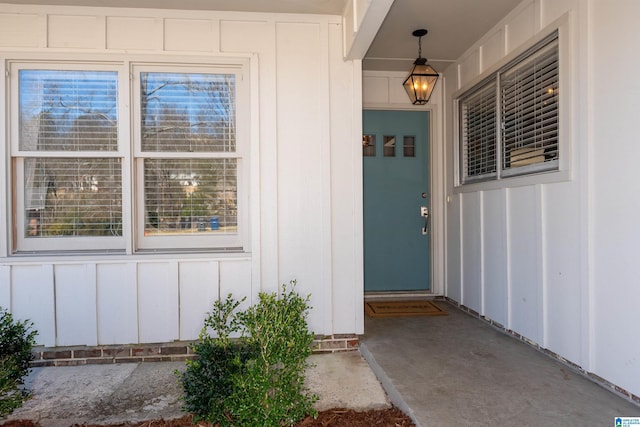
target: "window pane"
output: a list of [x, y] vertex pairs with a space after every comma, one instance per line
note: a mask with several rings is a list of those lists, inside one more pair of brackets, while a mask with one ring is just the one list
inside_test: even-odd
[[415, 136], [404, 136], [403, 141], [403, 156], [406, 157], [415, 157]]
[[363, 142], [362, 140], [363, 148], [363, 157], [375, 157], [376, 155], [376, 139], [375, 135], [363, 135]]
[[24, 189], [25, 193], [25, 219], [26, 229], [23, 234], [27, 238], [33, 238], [69, 236], [122, 236], [122, 209], [121, 160], [113, 158], [40, 158], [25, 159]]
[[144, 72], [140, 74], [141, 94], [141, 127], [142, 150], [154, 152], [236, 152], [235, 114], [235, 74], [197, 74]]
[[20, 150], [39, 151], [117, 151], [117, 72], [38, 70], [19, 70], [19, 105], [20, 135], [19, 144]]
[[395, 157], [395, 136], [384, 136], [383, 139], [384, 157]]
[[144, 159], [145, 235], [167, 235], [219, 233], [235, 233], [237, 229], [237, 159]]
[[463, 99], [460, 104], [462, 155], [463, 162], [462, 179], [477, 177], [489, 174], [495, 174], [497, 167], [496, 122], [496, 80], [491, 80]]
[[502, 165], [504, 170], [558, 160], [559, 87], [558, 62], [558, 40], [555, 38], [524, 60], [505, 72], [501, 77], [502, 115], [503, 126], [502, 131], [503, 158]]

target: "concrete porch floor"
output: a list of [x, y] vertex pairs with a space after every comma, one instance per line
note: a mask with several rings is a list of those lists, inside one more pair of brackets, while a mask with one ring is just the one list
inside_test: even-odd
[[640, 417], [640, 407], [606, 389], [561, 363], [444, 301], [436, 302], [448, 312], [448, 316], [385, 318], [365, 318], [365, 334], [361, 339], [361, 352], [381, 382], [392, 402], [411, 416], [418, 427], [459, 425], [474, 426], [613, 426], [615, 416]]

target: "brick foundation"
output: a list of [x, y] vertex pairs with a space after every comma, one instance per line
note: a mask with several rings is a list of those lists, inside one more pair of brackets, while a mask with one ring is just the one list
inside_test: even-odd
[[337, 335], [323, 336], [316, 336], [313, 342], [313, 353], [330, 353], [357, 350], [359, 345], [359, 339], [357, 335], [353, 334], [335, 334]]
[[[190, 347], [191, 342], [176, 342], [167, 344], [121, 345], [116, 346], [78, 347], [34, 348], [34, 359], [31, 364], [32, 367], [57, 366], [74, 366], [92, 364], [132, 363], [147, 362], [183, 361], [196, 358]], [[313, 342], [313, 354], [358, 350], [359, 338], [354, 334], [341, 334], [343, 335], [316, 336]]]

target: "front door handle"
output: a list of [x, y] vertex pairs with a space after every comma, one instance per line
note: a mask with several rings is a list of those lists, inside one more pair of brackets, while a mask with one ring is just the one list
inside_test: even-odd
[[420, 211], [421, 216], [424, 218], [424, 225], [421, 230], [422, 234], [423, 235], [427, 235], [429, 232], [429, 212], [428, 207], [424, 206], [421, 206]]

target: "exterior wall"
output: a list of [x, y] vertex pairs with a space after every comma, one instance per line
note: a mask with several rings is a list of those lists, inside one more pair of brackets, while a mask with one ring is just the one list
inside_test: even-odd
[[[591, 1], [592, 45], [589, 71], [593, 79], [590, 86], [592, 97], [589, 103], [589, 137], [591, 171], [590, 180], [590, 275], [592, 279], [592, 333], [594, 345], [592, 349], [593, 372], [640, 396], [640, 341], [638, 337], [638, 313], [640, 265], [638, 261], [640, 234], [638, 216], [640, 201], [637, 196], [639, 174], [636, 160], [640, 154], [636, 135], [637, 113], [640, 109], [640, 84], [634, 72], [640, 65], [638, 55], [630, 55], [640, 40], [638, 33], [628, 31], [634, 24], [633, 17], [640, 13], [640, 4], [631, 0], [603, 1]], [[602, 75], [606, 75], [606, 84], [601, 84]]]
[[[360, 61], [343, 61], [341, 17], [275, 14], [198, 12], [104, 8], [0, 5], [0, 67], [4, 72], [4, 60], [17, 57], [62, 60], [70, 58], [111, 59], [131, 55], [151, 61], [174, 60], [248, 59], [251, 97], [250, 161], [250, 243], [248, 251], [237, 255], [220, 253], [157, 255], [10, 256], [7, 243], [12, 232], [4, 226], [0, 231], [0, 306], [9, 308], [18, 318], [32, 318], [39, 332], [38, 343], [47, 346], [99, 345], [164, 342], [196, 339], [204, 316], [214, 300], [231, 292], [237, 297], [248, 296], [248, 303], [255, 302], [259, 291], [275, 291], [279, 284], [296, 278], [299, 292], [311, 295], [310, 328], [319, 335], [363, 333], [362, 236], [357, 200], [361, 198], [361, 172], [358, 167], [361, 128]], [[0, 105], [0, 174], [7, 179], [10, 174], [7, 153], [6, 104]], [[0, 198], [8, 201], [11, 188], [0, 186]], [[0, 208], [0, 223], [7, 224], [7, 212]], [[0, 93], [5, 100], [4, 84]]]
[[[639, 36], [627, 34], [640, 8], [634, 1], [525, 0], [445, 71], [446, 82], [447, 220], [447, 296], [526, 340], [571, 362], [591, 375], [640, 397], [640, 344], [634, 327], [640, 290], [636, 285], [639, 274], [635, 245], [640, 238], [637, 214], [640, 203], [633, 195], [637, 177], [636, 159], [640, 152], [633, 139], [637, 101], [638, 83], [632, 72], [640, 63], [630, 52]], [[545, 27], [561, 22], [561, 161], [560, 172], [457, 187], [457, 165], [454, 100], [456, 96], [506, 60], [509, 54], [517, 51], [545, 33]]]

